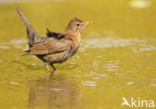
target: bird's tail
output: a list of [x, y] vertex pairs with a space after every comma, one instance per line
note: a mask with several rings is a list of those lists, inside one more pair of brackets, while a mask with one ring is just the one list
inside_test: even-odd
[[33, 28], [27, 19], [24, 15], [22, 11], [21, 12], [20, 8], [17, 7], [16, 9], [18, 13], [20, 16], [20, 17], [24, 23], [25, 27], [26, 26], [28, 38], [29, 47], [30, 47], [35, 43], [39, 42], [41, 39], [39, 35], [37, 33]]

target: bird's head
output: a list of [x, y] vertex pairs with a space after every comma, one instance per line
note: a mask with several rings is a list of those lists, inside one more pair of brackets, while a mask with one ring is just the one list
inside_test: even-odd
[[71, 32], [77, 32], [81, 33], [85, 28], [86, 27], [92, 24], [91, 22], [85, 22], [82, 20], [76, 17], [74, 17], [69, 23], [66, 29], [65, 30], [66, 32], [70, 31]]

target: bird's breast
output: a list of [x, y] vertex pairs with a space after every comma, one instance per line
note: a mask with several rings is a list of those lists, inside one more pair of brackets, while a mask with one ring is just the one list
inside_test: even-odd
[[76, 34], [74, 38], [73, 36], [72, 43], [73, 41], [73, 46], [74, 48], [78, 48], [80, 45], [81, 37], [79, 33], [77, 36]]

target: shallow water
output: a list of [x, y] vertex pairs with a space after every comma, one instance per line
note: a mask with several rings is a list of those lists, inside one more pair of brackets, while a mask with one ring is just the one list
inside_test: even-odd
[[[107, 0], [91, 1], [87, 0], [85, 1], [81, 0], [77, 1], [73, 0], [57, 1], [58, 0], [46, 2], [33, 2], [15, 3], [13, 4], [9, 2], [0, 5], [0, 53], [0, 108], [3, 109], [123, 109], [127, 109], [129, 106], [121, 106], [124, 96], [129, 102], [131, 97], [137, 99], [139, 98], [143, 100], [155, 100], [156, 93], [156, 33], [155, 29], [156, 17], [154, 13], [156, 1], [152, 0], [117, 0]], [[27, 44], [25, 28], [15, 10], [15, 6], [19, 6], [23, 11], [39, 34], [44, 35], [46, 31], [45, 28], [47, 27], [54, 31], [60, 31], [64, 29], [68, 21], [75, 15], [85, 20], [93, 21], [94, 25], [88, 28], [83, 32], [82, 37], [81, 46], [78, 53], [70, 60], [66, 63], [55, 65], [57, 69], [54, 76], [46, 80], [46, 71], [42, 62], [33, 56], [22, 56], [27, 48]]]

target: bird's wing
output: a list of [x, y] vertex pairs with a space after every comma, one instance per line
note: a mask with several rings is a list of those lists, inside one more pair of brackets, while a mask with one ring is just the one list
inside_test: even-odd
[[61, 38], [63, 39], [50, 38], [46, 38], [48, 39], [43, 40], [38, 43], [34, 44], [30, 49], [30, 50], [28, 54], [33, 55], [41, 55], [52, 54], [65, 51], [71, 49], [72, 43], [72, 41], [67, 39]]
[[65, 37], [63, 33], [57, 32], [51, 32], [47, 27], [47, 34], [46, 32], [47, 37], [50, 37], [48, 38], [52, 37], [60, 39], [61, 38]]

